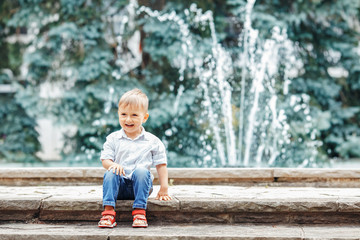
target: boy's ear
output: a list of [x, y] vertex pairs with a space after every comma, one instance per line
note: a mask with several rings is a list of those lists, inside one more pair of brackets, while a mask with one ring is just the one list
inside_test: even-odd
[[144, 116], [143, 123], [144, 123], [148, 120], [149, 116], [149, 113], [146, 113]]

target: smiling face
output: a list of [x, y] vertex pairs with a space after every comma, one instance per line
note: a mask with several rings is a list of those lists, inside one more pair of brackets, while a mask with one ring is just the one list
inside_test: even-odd
[[128, 105], [127, 106], [123, 106], [119, 107], [118, 113], [119, 117], [119, 122], [122, 128], [125, 132], [128, 137], [132, 139], [134, 139], [141, 134], [142, 128], [142, 124], [146, 122], [149, 116], [149, 115], [145, 110], [140, 107]]

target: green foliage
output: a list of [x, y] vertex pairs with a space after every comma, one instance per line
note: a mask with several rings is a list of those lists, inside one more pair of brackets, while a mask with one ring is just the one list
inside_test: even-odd
[[[224, 51], [228, 53], [234, 63], [238, 63], [242, 56], [244, 47], [242, 42], [247, 0], [209, 1], [169, 1], [165, 4], [157, 0], [147, 4], [163, 10], [159, 14], [176, 15], [179, 19], [172, 18], [165, 21], [161, 21], [144, 13], [133, 15], [129, 13], [129, 1], [18, 0], [3, 2], [0, 25], [0, 56], [5, 60], [0, 63], [0, 69], [9, 68], [18, 76], [21, 64], [28, 66], [27, 76], [20, 84], [16, 96], [2, 96], [2, 101], [11, 101], [0, 109], [8, 124], [16, 123], [17, 127], [7, 125], [1, 132], [10, 131], [23, 136], [26, 141], [16, 145], [12, 137], [5, 141], [17, 149], [16, 154], [20, 151], [36, 158], [35, 153], [39, 148], [33, 117], [53, 117], [60, 124], [70, 124], [77, 127], [75, 134], [65, 134], [64, 160], [73, 163], [82, 162], [86, 164], [97, 163], [102, 144], [109, 133], [120, 128], [117, 119], [117, 102], [125, 91], [138, 87], [146, 92], [150, 100], [150, 117], [144, 128], [158, 136], [167, 144], [171, 166], [219, 166], [220, 159], [216, 150], [215, 135], [210, 130], [209, 116], [205, 116], [204, 93], [200, 86], [201, 82], [195, 62], [202, 61], [200, 66], [214, 74], [214, 49], [209, 22], [198, 20], [208, 11], [212, 12], [218, 41]], [[360, 157], [360, 153], [356, 150], [360, 134], [360, 78], [358, 17], [360, 4], [357, 0], [335, 1], [285, 1], [277, 0], [267, 1], [257, 0], [251, 16], [252, 26], [259, 34], [257, 46], [259, 50], [265, 40], [270, 38], [275, 26], [286, 32], [296, 49], [296, 56], [302, 63], [297, 76], [291, 79], [288, 95], [283, 93], [286, 59], [281, 59], [274, 89], [280, 100], [279, 107], [285, 109], [290, 126], [290, 139], [285, 152], [280, 153], [275, 162], [276, 166], [326, 166], [326, 157]], [[132, 53], [129, 46], [134, 41], [132, 37], [138, 30], [141, 34], [142, 59], [134, 68], [127, 69], [129, 59]], [[22, 29], [35, 36], [28, 45], [5, 43], [4, 38]], [[241, 75], [244, 70], [238, 64], [234, 64], [228, 81], [236, 98], [241, 88]], [[49, 82], [60, 87], [63, 94], [45, 99], [39, 96], [41, 84]], [[294, 96], [300, 98], [298, 105], [310, 105], [309, 114], [304, 114], [304, 107], [298, 112], [290, 102]], [[239, 101], [232, 101], [233, 113], [237, 119], [240, 110]], [[341, 75], [331, 74], [333, 68], [346, 73]], [[179, 22], [184, 24], [189, 33], [185, 36]], [[274, 138], [277, 131], [265, 133]], [[6, 158], [15, 159], [14, 155], [2, 155]], [[17, 128], [21, 127], [27, 130], [20, 133]], [[222, 127], [224, 119], [218, 118]], [[122, 22], [111, 20], [120, 18]], [[236, 135], [238, 130], [234, 121]], [[246, 79], [248, 83], [254, 79]], [[248, 84], [246, 90], [251, 91]]]
[[17, 99], [17, 92], [19, 89], [14, 75], [18, 75], [20, 71], [19, 69], [22, 63], [22, 56], [23, 44], [19, 43], [11, 43], [4, 40], [11, 35], [6, 26], [7, 23], [10, 18], [11, 10], [17, 5], [10, 1], [1, 1], [0, 6], [0, 83], [2, 90], [0, 94], [0, 117], [1, 121], [0, 130], [0, 162], [15, 162], [29, 164], [40, 161], [36, 155], [36, 154], [40, 149], [40, 144], [38, 139], [39, 135], [35, 129], [37, 125], [35, 119], [29, 115], [25, 108], [20, 103]]
[[[331, 156], [336, 156], [345, 157], [349, 155], [346, 151], [351, 149], [336, 147], [329, 139], [338, 138], [342, 139], [341, 142], [347, 142], [350, 136], [359, 134], [359, 115], [355, 114], [360, 103], [358, 97], [360, 92], [355, 88], [348, 87], [358, 81], [354, 67], [359, 65], [358, 56], [356, 50], [359, 40], [359, 32], [351, 26], [351, 21], [356, 21], [360, 6], [358, 1], [320, 1], [311, 8], [307, 8], [297, 5], [297, 12], [306, 13], [307, 18], [295, 25], [294, 32], [292, 39], [300, 43], [300, 51], [303, 55], [304, 66], [305, 70], [302, 79], [305, 86], [301, 89], [301, 87], [296, 87], [295, 92], [306, 91], [312, 96], [311, 104], [332, 116], [328, 121], [329, 127], [325, 129], [321, 129], [321, 134], [325, 144], [322, 148]], [[337, 67], [348, 72], [348, 76], [334, 77], [328, 74], [331, 67]], [[360, 155], [351, 154], [353, 158]]]
[[[29, 117], [25, 110], [16, 100], [13, 93], [3, 94], [0, 95], [0, 117], [1, 121], [0, 130], [1, 135], [0, 138], [0, 162], [8, 162], [31, 163], [39, 161], [35, 154], [40, 150], [40, 145], [38, 140], [39, 134], [35, 131], [36, 123], [33, 118]], [[11, 80], [8, 75], [3, 73], [4, 74], [0, 74], [0, 84], [2, 85], [11, 86]]]
[[336, 147], [336, 151], [342, 156], [347, 159], [348, 158], [360, 157], [360, 151], [358, 145], [359, 145], [360, 137], [354, 136], [350, 136], [345, 140], [347, 141], [341, 141], [341, 143]]

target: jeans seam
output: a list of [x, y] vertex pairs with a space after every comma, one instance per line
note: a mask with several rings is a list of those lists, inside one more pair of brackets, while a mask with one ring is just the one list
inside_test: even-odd
[[146, 209], [146, 205], [140, 204], [134, 204], [133, 207], [133, 209], [137, 208]]
[[[116, 202], [119, 191], [120, 186], [120, 176], [118, 176], [116, 180], [119, 182], [118, 186], [119, 184], [119, 187], [117, 188], [115, 188], [114, 195], [116, 196], [112, 196], [115, 198], [115, 201], [103, 201], [103, 207], [107, 206], [111, 206], [114, 207], [114, 210], [116, 206]], [[108, 174], [110, 173], [105, 173], [105, 175]], [[105, 181], [105, 177], [104, 175], [104, 179]], [[104, 185], [103, 186], [104, 188]], [[104, 189], [103, 190], [104, 192]]]
[[103, 207], [106, 206], [111, 206], [115, 208], [116, 203], [111, 201], [107, 201], [103, 202]]

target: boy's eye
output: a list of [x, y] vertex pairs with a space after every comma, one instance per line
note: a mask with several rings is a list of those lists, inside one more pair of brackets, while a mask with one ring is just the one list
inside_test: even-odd
[[135, 114], [133, 114], [134, 117], [135, 115], [135, 117], [139, 115]]

